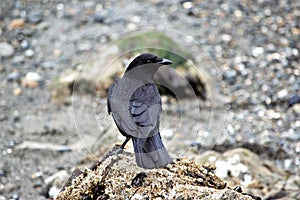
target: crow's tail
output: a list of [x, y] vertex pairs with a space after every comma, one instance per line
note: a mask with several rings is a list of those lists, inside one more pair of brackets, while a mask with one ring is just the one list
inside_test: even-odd
[[138, 166], [149, 169], [163, 167], [172, 162], [172, 160], [162, 142], [161, 138], [160, 133], [159, 133], [147, 138], [138, 138], [132, 137], [136, 160]]

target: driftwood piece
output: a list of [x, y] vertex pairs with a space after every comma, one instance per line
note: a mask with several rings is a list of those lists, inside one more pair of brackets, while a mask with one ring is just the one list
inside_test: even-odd
[[214, 174], [214, 167], [208, 166], [201, 166], [190, 160], [185, 158], [176, 159], [164, 168], [156, 169], [143, 169], [138, 167], [135, 162], [134, 154], [121, 150], [117, 145], [109, 152], [103, 156], [102, 160], [91, 169], [83, 168], [76, 168], [58, 196], [56, 200], [69, 200], [80, 199], [89, 200], [112, 199], [237, 199], [242, 200], [261, 199], [258, 197], [241, 193], [241, 191], [232, 189], [226, 187], [226, 183]]

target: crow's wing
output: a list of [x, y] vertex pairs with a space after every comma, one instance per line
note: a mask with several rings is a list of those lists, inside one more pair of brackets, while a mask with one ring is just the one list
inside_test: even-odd
[[129, 105], [129, 110], [132, 117], [133, 122], [134, 122], [139, 126], [145, 127], [147, 126], [151, 126], [154, 128], [156, 127], [159, 121], [159, 117], [161, 112], [161, 99], [159, 93], [155, 84], [151, 83], [139, 87], [136, 91], [135, 91], [131, 97]]
[[161, 99], [159, 93], [155, 84], [153, 83], [145, 84], [133, 82], [129, 80], [122, 78], [111, 86], [109, 90], [108, 99], [108, 112], [112, 114], [113, 119], [123, 135], [129, 135], [134, 137], [138, 137], [145, 138], [158, 132], [159, 118], [161, 110]]

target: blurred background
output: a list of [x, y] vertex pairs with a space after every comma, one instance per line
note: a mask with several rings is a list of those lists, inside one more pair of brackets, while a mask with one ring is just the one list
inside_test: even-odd
[[[177, 0], [165, 1], [160, 0], [84, 1], [77, 0], [67, 1], [29, 1], [1, 0], [0, 5], [0, 182], [0, 200], [11, 199], [48, 199], [56, 196], [75, 166], [80, 165], [91, 166], [116, 143], [120, 143], [123, 139], [116, 129], [106, 110], [106, 92], [115, 77], [120, 76], [132, 57], [146, 50], [176, 61], [173, 66], [176, 72], [172, 74], [172, 70], [165, 71], [163, 79], [181, 89], [187, 87], [178, 77], [184, 78], [195, 91], [193, 98], [178, 98], [161, 86], [163, 106], [161, 129], [164, 142], [173, 157], [185, 156], [201, 164], [209, 163], [217, 167], [216, 173], [219, 177], [224, 178], [231, 187], [239, 186], [246, 192], [269, 199], [300, 199], [300, 116], [300, 2], [296, 0], [268, 1], [261, 0], [251, 1], [206, 1], [202, 0], [188, 1]], [[127, 151], [132, 150], [129, 144]]]

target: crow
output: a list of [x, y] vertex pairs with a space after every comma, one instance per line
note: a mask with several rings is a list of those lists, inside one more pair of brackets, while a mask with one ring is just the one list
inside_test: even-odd
[[114, 81], [108, 91], [107, 104], [108, 113], [112, 115], [113, 119], [121, 134], [127, 138], [120, 147], [123, 149], [128, 141], [132, 138], [135, 154], [136, 162], [139, 167], [150, 169], [163, 167], [172, 162], [172, 160], [163, 143], [161, 137], [159, 130], [160, 114], [162, 110], [162, 104], [160, 95], [153, 78], [154, 74], [158, 70], [160, 66], [173, 64], [170, 60], [148, 53], [144, 53], [136, 57], [128, 66], [122, 78]]

